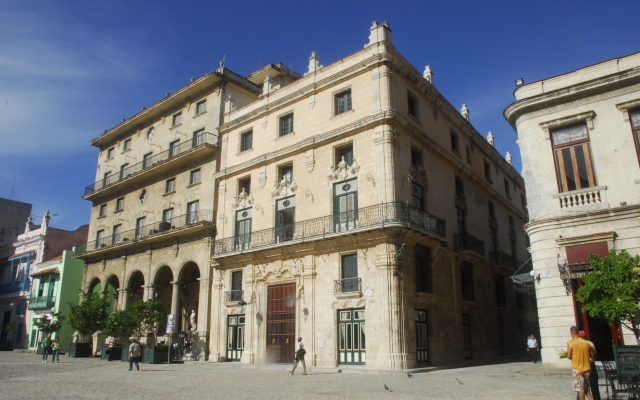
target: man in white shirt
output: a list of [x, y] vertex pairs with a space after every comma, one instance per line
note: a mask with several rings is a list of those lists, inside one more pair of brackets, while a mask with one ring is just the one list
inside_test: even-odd
[[307, 375], [306, 368], [305, 359], [304, 361], [304, 356], [306, 352], [304, 348], [304, 344], [302, 342], [302, 338], [300, 337], [299, 336], [295, 355], [295, 360], [293, 368], [290, 372], [293, 375], [296, 368], [298, 364], [298, 362], [301, 362], [303, 367], [303, 375]]
[[534, 363], [538, 362], [537, 361], [537, 355], [539, 351], [539, 348], [538, 343], [535, 336], [532, 334], [527, 341], [527, 349]]

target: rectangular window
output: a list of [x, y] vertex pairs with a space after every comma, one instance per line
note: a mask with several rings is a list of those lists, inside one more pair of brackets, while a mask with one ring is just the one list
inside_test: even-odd
[[490, 218], [495, 220], [496, 219], [496, 215], [495, 204], [491, 201], [489, 201], [488, 204], [489, 212], [489, 216]]
[[166, 184], [165, 193], [171, 193], [175, 191], [175, 178], [171, 178], [166, 181]]
[[351, 179], [353, 180], [338, 183], [334, 185], [334, 212], [333, 216], [334, 222], [334, 228], [336, 232], [341, 231], [345, 231], [359, 227], [358, 201], [358, 183], [357, 179]]
[[119, 224], [113, 226], [112, 235], [112, 244], [116, 244], [120, 242], [121, 229], [121, 225]]
[[293, 113], [291, 113], [280, 118], [280, 129], [279, 136], [284, 136], [293, 132], [294, 132], [294, 124]]
[[103, 247], [104, 247], [104, 230], [100, 230], [96, 232], [96, 249]]
[[416, 118], [418, 118], [418, 101], [416, 97], [409, 93], [407, 94], [408, 114]]
[[190, 172], [190, 185], [192, 185], [200, 182], [200, 169], [197, 169]]
[[496, 294], [497, 306], [500, 307], [506, 307], [505, 288], [504, 276], [499, 274], [496, 274], [495, 282], [496, 288]]
[[590, 143], [587, 128], [585, 124], [581, 124], [568, 127], [552, 130], [551, 133], [559, 190], [562, 192], [571, 191], [591, 187], [596, 185], [595, 175], [590, 150]]
[[418, 149], [412, 147], [411, 150], [411, 163], [414, 168], [421, 167], [423, 167], [423, 158], [422, 151]]
[[416, 291], [426, 293], [433, 293], [432, 280], [432, 269], [430, 251], [429, 249], [425, 249], [424, 253], [415, 256], [416, 285]]
[[412, 192], [412, 206], [416, 208], [421, 211], [424, 211], [424, 202], [423, 187], [417, 184], [412, 182], [411, 186]]
[[197, 223], [199, 219], [198, 220], [199, 201], [192, 201], [194, 202], [187, 203], [187, 222], [188, 224]]
[[125, 139], [123, 147], [124, 147], [124, 151], [130, 150], [131, 148], [131, 139]]
[[234, 247], [237, 251], [249, 249], [251, 245], [251, 236], [252, 214], [252, 209], [250, 208], [248, 209], [240, 210], [236, 212], [235, 230]]
[[451, 149], [457, 153], [459, 154], [460, 153], [459, 142], [459, 137], [457, 133], [452, 132], [450, 133], [451, 137]]
[[173, 208], [171, 208], [163, 210], [163, 213], [162, 220], [165, 222], [171, 223], [171, 221], [173, 217]]
[[464, 184], [462, 179], [456, 176], [455, 179], [455, 192], [457, 195], [464, 196]]
[[352, 104], [351, 91], [350, 89], [335, 95], [335, 115], [343, 113], [352, 109]]
[[293, 180], [293, 169], [292, 165], [287, 165], [289, 166], [283, 166], [279, 168], [277, 179], [279, 183], [282, 179], [286, 179], [290, 184]]
[[106, 204], [101, 204], [99, 210], [99, 217], [103, 217], [106, 216], [106, 212], [107, 206]]
[[349, 146], [345, 146], [337, 149], [336, 158], [336, 165], [337, 165], [344, 159], [347, 165], [352, 165], [354, 158], [353, 147], [354, 146], [350, 145]]
[[115, 151], [113, 147], [107, 150], [107, 160], [114, 158], [114, 153]]
[[143, 164], [142, 168], [145, 169], [151, 167], [152, 163], [152, 153], [148, 153], [143, 156]]
[[242, 179], [238, 181], [238, 194], [242, 193], [243, 191], [247, 194], [251, 194], [251, 179], [249, 176], [248, 178]]
[[122, 165], [120, 171], [120, 179], [123, 179], [127, 177], [128, 175], [128, 169], [129, 165], [130, 164], [126, 163]]
[[176, 126], [181, 124], [181, 120], [182, 112], [173, 115], [173, 126]]
[[526, 196], [523, 194], [521, 194], [521, 207], [523, 211], [526, 211], [527, 207]]
[[253, 132], [252, 130], [241, 134], [240, 141], [240, 152], [248, 150], [252, 148], [252, 140]]
[[341, 264], [342, 292], [352, 292], [360, 290], [359, 285], [358, 273], [357, 258], [357, 254], [351, 254], [349, 255], [343, 255], [341, 258]]
[[124, 197], [123, 197], [116, 199], [116, 210], [114, 211], [120, 211], [124, 209]]
[[233, 291], [242, 290], [242, 271], [233, 271], [232, 274], [231, 290]]
[[135, 237], [138, 238], [143, 237], [145, 234], [146, 221], [146, 217], [141, 217], [136, 220], [136, 222]]
[[511, 199], [510, 185], [508, 180], [505, 177], [504, 182], [504, 186], [505, 196], [509, 199]]
[[471, 151], [469, 145], [465, 146], [466, 154], [466, 160], [468, 164], [470, 164], [472, 163], [471, 156]]
[[474, 301], [474, 286], [473, 269], [472, 264], [466, 262], [462, 262], [461, 269], [461, 276], [462, 298], [463, 301]]
[[637, 155], [640, 162], [640, 109], [639, 109], [629, 111], [629, 117], [632, 129], [634, 141], [636, 146]]
[[204, 128], [193, 133], [192, 142], [192, 147], [194, 148], [204, 144], [204, 140], [205, 136], [204, 137], [205, 132]]
[[176, 141], [170, 143], [169, 152], [169, 157], [172, 157], [178, 155], [180, 152], [180, 140], [176, 140]]
[[206, 111], [206, 100], [204, 100], [199, 102], [198, 102], [196, 106], [196, 114], [200, 114]]
[[489, 162], [485, 159], [484, 162], [484, 169], [485, 177], [487, 181], [492, 182], [491, 170], [491, 166]]
[[513, 216], [508, 216], [508, 223], [510, 231], [514, 231], [515, 233], [515, 227], [514, 220]]

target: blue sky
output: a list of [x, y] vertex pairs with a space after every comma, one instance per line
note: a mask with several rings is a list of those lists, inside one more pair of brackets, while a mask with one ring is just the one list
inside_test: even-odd
[[483, 135], [492, 130], [500, 154], [511, 151], [516, 169], [521, 170], [515, 134], [502, 116], [503, 109], [513, 101], [514, 80], [521, 77], [530, 82], [640, 50], [638, 23], [640, 1], [484, 1], [366, 1], [280, 2], [152, 1], [5, 1], [0, 6], [0, 197], [32, 203], [34, 216], [42, 216], [47, 208], [54, 214], [53, 226], [70, 230], [89, 221], [90, 202], [81, 199], [84, 187], [94, 181], [97, 151], [87, 142], [149, 104], [187, 84], [191, 77], [198, 77], [216, 68], [224, 55], [227, 67], [243, 76], [259, 68], [260, 63], [282, 63], [303, 74], [311, 51], [317, 51], [324, 66], [363, 48], [372, 20], [388, 21], [393, 32], [393, 44], [420, 72], [428, 63], [434, 72], [435, 87], [457, 108], [466, 102], [474, 125]]

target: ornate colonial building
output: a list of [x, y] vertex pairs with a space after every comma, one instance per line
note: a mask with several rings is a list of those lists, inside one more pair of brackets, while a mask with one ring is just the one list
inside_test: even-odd
[[386, 369], [410, 368], [422, 364], [488, 357], [521, 350], [527, 335], [536, 329], [537, 319], [528, 298], [512, 289], [508, 277], [528, 259], [523, 225], [527, 219], [522, 178], [471, 125], [467, 107], [459, 114], [435, 88], [429, 67], [421, 75], [392, 45], [390, 27], [374, 23], [364, 49], [325, 67], [313, 52], [305, 76], [277, 89], [273, 84], [287, 79], [287, 72], [267, 67], [249, 76], [263, 83], [260, 98], [241, 107], [228, 105], [220, 131], [220, 169], [214, 176], [217, 187], [216, 208], [217, 237], [212, 249], [211, 333], [209, 361], [237, 360], [248, 363], [292, 361], [296, 337], [303, 336], [309, 364], [322, 366], [355, 365]]
[[[79, 256], [87, 262], [84, 285], [87, 292], [103, 292], [121, 309], [133, 300], [157, 299], [164, 303], [166, 314], [176, 314], [178, 331], [197, 330], [199, 356], [210, 361], [292, 362], [296, 336], [303, 336], [311, 366], [362, 365], [373, 368], [398, 369], [424, 364], [494, 356], [521, 350], [527, 334], [536, 329], [537, 318], [527, 297], [512, 290], [508, 277], [528, 259], [523, 225], [527, 219], [522, 178], [471, 125], [466, 105], [460, 114], [435, 88], [429, 67], [421, 74], [393, 47], [389, 25], [373, 23], [365, 49], [325, 67], [314, 52], [303, 77], [279, 64], [270, 64], [243, 78], [223, 67], [194, 81], [90, 142], [101, 150], [95, 183], [86, 188], [85, 197], [93, 202], [89, 244]], [[197, 321], [190, 323], [191, 310], [196, 310]]]
[[596, 345], [600, 356], [607, 360], [611, 355], [611, 341], [636, 343], [633, 335], [581, 313], [581, 304], [575, 301], [575, 292], [581, 284], [580, 277], [589, 271], [589, 252], [605, 257], [610, 249], [626, 250], [632, 254], [638, 254], [640, 199], [638, 195], [640, 148], [638, 137], [640, 130], [640, 52], [606, 61], [557, 76], [519, 86], [514, 93], [516, 101], [505, 110], [504, 115], [517, 132], [522, 156], [527, 192], [530, 221], [525, 228], [531, 240], [531, 252], [534, 268], [534, 279], [540, 323], [543, 362], [566, 365], [566, 360], [559, 360], [556, 350], [566, 348], [570, 326], [578, 325]]

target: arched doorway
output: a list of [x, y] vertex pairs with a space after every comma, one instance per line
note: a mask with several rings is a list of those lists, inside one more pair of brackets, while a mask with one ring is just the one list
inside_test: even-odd
[[95, 293], [100, 293], [102, 289], [102, 287], [101, 282], [99, 278], [96, 277], [91, 280], [86, 293], [87, 295], [91, 295]]
[[[162, 266], [158, 271], [156, 275], [154, 287], [155, 287], [155, 300], [162, 303], [164, 312], [167, 315], [171, 313], [172, 300], [173, 296], [173, 273], [170, 267], [166, 266]], [[166, 332], [166, 320], [159, 322], [157, 334], [163, 336]]]
[[198, 279], [200, 275], [199, 267], [193, 262], [189, 262], [183, 266], [182, 270], [179, 277], [180, 286], [179, 301], [179, 312], [177, 324], [179, 331], [187, 332], [192, 329], [190, 321], [190, 316], [194, 310], [198, 314], [200, 283]]
[[143, 287], [145, 283], [144, 275], [139, 271], [135, 271], [131, 276], [129, 280], [128, 290], [128, 294], [130, 298], [128, 304], [138, 301], [142, 301], [144, 297], [144, 289]]
[[105, 289], [106, 293], [105, 295], [110, 304], [108, 311], [111, 313], [116, 311], [118, 304], [117, 305], [118, 299], [118, 289], [120, 288], [119, 279], [116, 275], [112, 275], [108, 278]]

